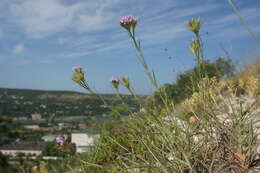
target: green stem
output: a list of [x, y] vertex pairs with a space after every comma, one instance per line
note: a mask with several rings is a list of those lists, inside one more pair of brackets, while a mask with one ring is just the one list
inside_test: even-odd
[[195, 33], [196, 38], [199, 45], [199, 50], [197, 56], [196, 54], [196, 58], [198, 69], [198, 75], [199, 79], [198, 80], [202, 79], [204, 75], [204, 67], [203, 63], [204, 57], [203, 47], [203, 43], [201, 37], [199, 33]]
[[86, 81], [87, 80], [84, 80], [80, 82], [79, 85], [86, 89], [88, 91], [92, 94], [100, 98], [104, 104], [106, 106], [104, 107], [109, 107], [107, 103], [103, 97], [99, 94], [98, 94], [91, 89]]
[[[140, 41], [137, 42], [135, 35], [135, 28], [133, 28], [131, 33], [131, 30], [128, 30], [128, 32], [133, 41], [133, 42], [138, 54], [139, 60], [143, 66], [146, 74], [147, 74], [148, 77], [152, 85], [155, 89], [158, 89], [158, 86], [154, 72], [149, 70], [149, 67], [144, 57], [143, 52], [140, 45]], [[166, 106], [167, 106], [165, 98], [163, 97], [160, 91], [159, 90], [159, 94], [162, 100], [165, 105]]]
[[233, 10], [239, 18], [243, 25], [248, 31], [251, 35], [254, 40], [255, 40], [258, 45], [260, 45], [260, 42], [257, 38], [255, 34], [252, 29], [251, 29], [249, 25], [240, 14], [237, 8], [233, 2], [232, 0], [228, 0], [228, 2], [232, 8]]
[[134, 97], [141, 105], [142, 100], [141, 102], [140, 98], [138, 98], [134, 91], [135, 90], [129, 87], [128, 89], [132, 96], [134, 96]]
[[155, 87], [157, 90], [158, 86], [154, 73], [149, 70], [149, 67], [145, 60], [140, 44], [140, 42], [137, 42], [136, 37], [135, 39], [135, 34], [134, 30], [135, 31], [133, 28], [133, 33], [132, 34], [130, 30], [128, 30], [129, 34], [133, 41], [138, 54], [139, 60], [143, 66], [146, 74], [147, 74], [148, 77], [150, 81], [154, 88]]
[[133, 114], [133, 113], [130, 109], [128, 105], [126, 104], [121, 95], [118, 88], [115, 88], [116, 94], [119, 99], [123, 104], [124, 105], [128, 107], [129, 108], [128, 112], [131, 114]]

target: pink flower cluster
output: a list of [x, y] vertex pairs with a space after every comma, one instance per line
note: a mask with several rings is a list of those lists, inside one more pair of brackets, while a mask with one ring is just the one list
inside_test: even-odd
[[64, 134], [66, 135], [56, 137], [55, 140], [56, 143], [61, 146], [65, 144], [66, 140], [68, 139], [68, 135]]
[[135, 29], [137, 22], [138, 19], [136, 19], [138, 18], [132, 15], [127, 15], [129, 16], [122, 16], [120, 19], [120, 24], [121, 26], [129, 31], [132, 29]]
[[56, 136], [55, 141], [58, 145], [64, 145], [65, 141], [62, 137], [57, 137]]
[[120, 24], [127, 25], [125, 24], [137, 23], [138, 18], [132, 15], [127, 15], [129, 16], [122, 16], [120, 19]]

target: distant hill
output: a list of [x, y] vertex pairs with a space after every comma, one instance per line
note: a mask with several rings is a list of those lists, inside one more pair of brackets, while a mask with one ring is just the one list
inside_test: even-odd
[[[51, 97], [59, 99], [63, 99], [63, 97], [67, 98], [68, 97], [75, 99], [82, 99], [92, 97], [90, 98], [97, 97], [91, 94], [78, 92], [76, 91], [68, 91], [48, 90], [44, 90], [28, 89], [4, 88], [0, 88], [0, 94], [4, 94], [5, 93], [9, 95], [25, 96], [30, 97], [40, 98]], [[100, 94], [104, 97], [108, 99], [117, 95], [114, 94]], [[127, 96], [126, 94], [125, 96]]]
[[[57, 116], [82, 116], [80, 115], [93, 116], [105, 114], [110, 110], [108, 108], [104, 107], [103, 102], [97, 96], [90, 94], [86, 94], [78, 92], [70, 91], [52, 91], [40, 90], [24, 89], [20, 89], [0, 88], [0, 115], [6, 115], [16, 117], [30, 117], [31, 115], [36, 113], [41, 114], [42, 117], [48, 117], [54, 114]], [[110, 106], [116, 105], [121, 103], [114, 94], [102, 94], [102, 97], [108, 102]], [[138, 105], [134, 100], [132, 96], [127, 95], [123, 95], [124, 100], [133, 110], [137, 109]]]

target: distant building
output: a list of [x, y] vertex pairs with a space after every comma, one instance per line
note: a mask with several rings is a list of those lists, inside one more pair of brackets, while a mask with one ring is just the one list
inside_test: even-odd
[[13, 118], [14, 121], [18, 121], [27, 120], [29, 119], [26, 117], [17, 117]]
[[31, 114], [32, 121], [33, 120], [41, 120], [42, 118], [41, 114], [37, 113], [33, 113], [35, 114]]
[[17, 99], [17, 96], [14, 95], [10, 97], [13, 99]]
[[60, 130], [64, 129], [73, 128], [73, 124], [69, 123], [58, 123], [58, 129]]
[[42, 104], [41, 103], [40, 108], [46, 109], [48, 107], [46, 105]]
[[87, 129], [88, 125], [87, 123], [79, 123], [78, 125], [79, 129]]
[[144, 113], [147, 111], [143, 108], [142, 107], [139, 111], [139, 112]]
[[55, 129], [52, 127], [40, 127], [39, 130], [42, 131], [49, 131]]
[[43, 135], [41, 139], [46, 142], [50, 142], [54, 141], [57, 135], [45, 135], [44, 137]]
[[21, 153], [28, 156], [30, 155], [33, 156], [37, 156], [41, 154], [43, 149], [44, 149], [47, 144], [46, 142], [16, 142], [18, 143], [8, 144], [4, 145], [0, 147], [0, 152], [4, 154], [4, 155], [15, 156], [19, 153]]
[[26, 101], [25, 103], [24, 101], [24, 105], [30, 105], [34, 104], [30, 101]]
[[94, 146], [94, 142], [98, 139], [99, 139], [100, 135], [96, 134], [97, 135], [88, 134], [85, 132], [78, 132], [76, 133], [72, 133], [71, 136], [71, 143], [74, 143], [76, 146], [76, 152], [80, 153], [88, 151], [88, 149]]
[[40, 129], [39, 125], [24, 125], [23, 127], [26, 129], [35, 130], [39, 130]]

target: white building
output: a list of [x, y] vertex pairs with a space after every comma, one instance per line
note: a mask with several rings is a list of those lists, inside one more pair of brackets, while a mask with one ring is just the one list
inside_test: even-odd
[[95, 142], [100, 136], [101, 135], [96, 135], [88, 134], [85, 132], [80, 132], [76, 133], [72, 133], [71, 136], [71, 143], [75, 143], [76, 147], [76, 152], [83, 153], [81, 152], [85, 152], [90, 148], [94, 146]]
[[53, 142], [57, 136], [58, 135], [44, 135], [46, 136], [42, 136], [41, 139], [46, 142]]
[[32, 121], [33, 120], [41, 120], [42, 118], [41, 114], [37, 113], [33, 113], [35, 114], [31, 114]]
[[40, 129], [39, 125], [25, 125], [23, 126], [25, 129], [34, 130], [39, 130]]
[[0, 152], [4, 154], [4, 155], [15, 156], [21, 153], [28, 156], [37, 156], [41, 154], [42, 152], [42, 151], [47, 144], [48, 143], [42, 142], [19, 142], [17, 143], [7, 144], [0, 147]]

